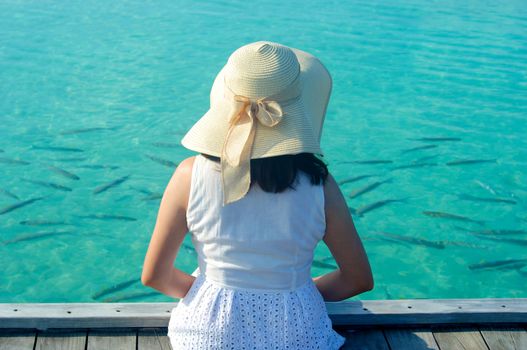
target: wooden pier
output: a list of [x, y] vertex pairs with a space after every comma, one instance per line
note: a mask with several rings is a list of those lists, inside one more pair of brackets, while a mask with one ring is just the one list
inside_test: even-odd
[[[512, 299], [418, 299], [326, 302], [327, 309], [336, 331], [348, 338], [342, 349], [367, 350], [462, 349], [480, 349], [497, 350], [508, 349], [527, 350], [527, 298]], [[0, 304], [0, 350], [65, 349], [118, 349], [142, 350], [151, 349], [171, 349], [166, 333], [171, 310], [178, 303], [57, 303], [29, 304]]]

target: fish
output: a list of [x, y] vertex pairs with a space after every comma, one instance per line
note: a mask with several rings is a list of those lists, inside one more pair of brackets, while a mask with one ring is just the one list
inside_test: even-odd
[[36, 184], [46, 187], [48, 187], [64, 191], [71, 191], [73, 190], [69, 187], [65, 186], [55, 183], [37, 180], [33, 180], [29, 179], [21, 178], [21, 180]]
[[19, 208], [21, 208], [25, 206], [33, 203], [40, 200], [47, 198], [47, 196], [43, 196], [45, 197], [37, 197], [22, 201], [16, 203], [5, 207], [1, 209], [0, 210], [0, 215], [5, 214]]
[[178, 166], [178, 163], [168, 160], [164, 159], [154, 156], [146, 154], [145, 156], [158, 163], [172, 168]]
[[349, 198], [355, 198], [376, 188], [384, 183], [392, 181], [391, 180], [391, 178], [381, 181], [377, 181], [373, 183], [371, 183], [353, 191], [349, 194]]
[[125, 300], [141, 299], [147, 297], [154, 296], [158, 296], [162, 294], [158, 292], [136, 292], [138, 293], [133, 293], [121, 295], [115, 295], [117, 296], [107, 298], [102, 300], [102, 302], [117, 302]]
[[54, 161], [70, 162], [79, 161], [83, 161], [89, 159], [86, 157], [68, 157], [66, 158], [61, 158], [51, 159]]
[[393, 161], [391, 160], [357, 160], [355, 161], [351, 161], [344, 162], [342, 163], [347, 163], [364, 164], [382, 164], [393, 163]]
[[79, 180], [80, 178], [76, 175], [72, 173], [60, 168], [55, 166], [49, 165], [48, 168], [49, 169], [65, 177], [70, 179]]
[[495, 163], [496, 161], [496, 159], [460, 159], [458, 160], [450, 161], [445, 164], [451, 166], [456, 165], [467, 165], [471, 164], [490, 163]]
[[134, 221], [137, 221], [137, 219], [133, 217], [119, 215], [101, 214], [92, 214], [88, 215], [76, 215], [77, 217], [87, 219], [92, 219], [111, 220]]
[[401, 153], [407, 153], [416, 151], [421, 150], [435, 148], [438, 146], [436, 145], [422, 145], [424, 146], [419, 146], [407, 149], [401, 150]]
[[42, 238], [48, 238], [59, 235], [66, 235], [77, 234], [73, 231], [51, 231], [47, 232], [42, 232], [26, 234], [21, 235], [12, 239], [2, 241], [3, 246], [4, 245], [21, 242], [29, 241]]
[[125, 194], [121, 196], [116, 198], [115, 201], [117, 202], [126, 200], [130, 200], [132, 199], [132, 195], [130, 194]]
[[93, 190], [93, 194], [96, 194], [101, 193], [124, 182], [125, 181], [130, 177], [130, 175], [126, 175], [122, 177], [121, 177], [106, 184], [99, 186]]
[[145, 188], [141, 188], [133, 186], [129, 186], [130, 189], [133, 189], [139, 192], [147, 195], [151, 195], [153, 192]]
[[473, 270], [484, 269], [501, 267], [510, 266], [514, 266], [515, 269], [519, 265], [523, 265], [521, 266], [527, 265], [527, 259], [508, 259], [506, 260], [501, 260], [479, 263], [468, 265], [469, 269]]
[[377, 240], [386, 241], [392, 243], [396, 243], [401, 244], [407, 246], [405, 245], [409, 242], [404, 241], [400, 241], [392, 238], [384, 237], [366, 237], [361, 240], [366, 241], [373, 241]]
[[510, 265], [506, 265], [501, 267], [496, 267], [496, 269], [501, 270], [521, 269], [525, 266], [527, 265], [527, 264], [522, 262], [518, 262], [516, 263], [511, 263]]
[[447, 246], [448, 245], [465, 247], [478, 249], [482, 249], [486, 248], [486, 246], [478, 245], [470, 243], [459, 241], [446, 241], [442, 240], [444, 241], [438, 241], [440, 242]]
[[348, 183], [359, 181], [359, 180], [375, 176], [377, 176], [378, 175], [371, 174], [367, 174], [365, 175], [360, 175], [345, 179], [338, 182], [338, 185], [342, 185]]
[[132, 285], [141, 281], [141, 279], [139, 278], [134, 278], [114, 285], [97, 292], [92, 295], [92, 299], [97, 299], [103, 296], [110, 294], [115, 293], [124, 289]]
[[423, 214], [432, 217], [449, 219], [468, 222], [475, 223], [480, 225], [484, 225], [484, 221], [472, 219], [464, 216], [444, 212], [432, 211], [423, 211]]
[[1, 189], [0, 187], [0, 193], [1, 193], [5, 195], [14, 199], [20, 200], [20, 198], [16, 195], [9, 191], [5, 189]]
[[495, 241], [503, 243], [509, 243], [518, 245], [527, 246], [527, 240], [519, 239], [508, 238], [502, 237], [494, 237], [486, 235], [481, 235], [477, 234], [477, 236], [481, 238]]
[[161, 142], [153, 142], [151, 144], [157, 147], [172, 148], [177, 148], [181, 147], [181, 145], [177, 143]]
[[71, 224], [66, 222], [60, 221], [40, 220], [24, 220], [19, 222], [19, 224], [31, 226], [45, 226], [64, 225], [69, 225]]
[[466, 194], [459, 194], [458, 196], [460, 199], [476, 201], [483, 202], [502, 203], [511, 204], [516, 204], [518, 203], [514, 200], [506, 198], [485, 197], [479, 197]]
[[385, 232], [379, 232], [377, 233], [391, 240], [402, 241], [414, 244], [416, 244], [433, 248], [439, 249], [443, 249], [445, 248], [445, 244], [443, 242], [439, 241], [432, 241], [415, 237], [396, 234]]
[[32, 149], [45, 150], [57, 151], [66, 152], [84, 152], [84, 150], [83, 149], [68, 147], [47, 146], [32, 145]]
[[164, 196], [163, 195], [162, 193], [154, 193], [152, 194], [142, 198], [143, 201], [154, 200], [160, 199]]
[[323, 262], [315, 260], [312, 261], [312, 266], [317, 268], [328, 269], [337, 269], [338, 267], [332, 264], [330, 264]]
[[490, 192], [491, 194], [496, 195], [496, 193], [494, 189], [488, 185], [484, 183], [479, 180], [475, 180], [476, 183], [481, 187], [486, 190]]
[[414, 163], [407, 164], [396, 166], [397, 167], [392, 167], [391, 170], [405, 169], [410, 168], [417, 168], [429, 166], [435, 166], [438, 164], [436, 163], [416, 162]]
[[0, 157], [0, 163], [11, 164], [25, 165], [29, 165], [31, 163], [23, 160], [8, 158], [4, 157]]
[[381, 200], [362, 206], [357, 209], [355, 209], [351, 208], [352, 215], [353, 214], [357, 214], [355, 215], [361, 216], [367, 212], [381, 207], [388, 204], [398, 202], [403, 202], [407, 200], [407, 198], [402, 198], [404, 199], [387, 199]]
[[100, 165], [95, 164], [91, 165], [80, 165], [79, 167], [83, 168], [96, 169], [115, 169], [119, 168], [119, 166], [105, 165]]
[[495, 236], [504, 235], [518, 235], [527, 234], [527, 231], [523, 230], [518, 230], [500, 229], [482, 230], [476, 231], [465, 229], [462, 230], [472, 233], [484, 235], [497, 235]]
[[90, 132], [96, 131], [111, 130], [116, 128], [114, 126], [113, 128], [107, 127], [90, 127], [86, 128], [74, 129], [62, 131], [58, 134], [65, 135], [74, 134]]
[[435, 141], [439, 142], [450, 141], [461, 141], [461, 138], [455, 137], [423, 137], [419, 138], [411, 138], [408, 140], [423, 141]]
[[415, 160], [412, 164], [421, 163], [425, 163], [425, 161], [435, 158], [437, 158], [438, 155], [436, 154], [434, 155], [424, 156]]

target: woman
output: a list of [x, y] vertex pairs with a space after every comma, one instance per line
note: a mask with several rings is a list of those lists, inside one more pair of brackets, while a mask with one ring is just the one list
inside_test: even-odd
[[[331, 90], [331, 77], [320, 61], [306, 52], [268, 41], [259, 41], [241, 47], [234, 52], [216, 78], [212, 87], [210, 109], [189, 131], [182, 140], [183, 145], [199, 154], [180, 163], [169, 182], [162, 198], [156, 224], [145, 259], [142, 276], [142, 283], [175, 298], [182, 298], [172, 312], [167, 329], [173, 349], [339, 349], [346, 339], [333, 330], [324, 302], [343, 300], [372, 289], [373, 281], [370, 265], [340, 189], [322, 161], [315, 155], [321, 155], [320, 135]], [[198, 255], [199, 268], [191, 276], [172, 266], [185, 235], [189, 230]], [[338, 264], [338, 270], [311, 279], [310, 271], [314, 250], [319, 240], [324, 240]]]

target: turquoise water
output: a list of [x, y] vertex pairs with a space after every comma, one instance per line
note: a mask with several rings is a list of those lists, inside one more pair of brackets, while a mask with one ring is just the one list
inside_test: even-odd
[[[527, 259], [527, 13], [524, 1], [435, 1], [344, 2], [266, 1], [255, 5], [248, 2], [196, 2], [8, 1], [0, 2], [0, 210], [28, 199], [45, 197], [0, 215], [0, 302], [173, 301], [138, 282], [162, 194], [176, 163], [193, 154], [177, 144], [187, 129], [208, 109], [211, 82], [232, 51], [251, 41], [272, 40], [318, 55], [333, 75], [334, 85], [321, 143], [331, 172], [340, 181], [363, 175], [373, 175], [340, 185], [351, 209], [357, 229], [369, 256], [375, 278], [375, 289], [355, 299], [526, 297], [527, 267], [523, 260], [502, 264], [506, 259]], [[175, 265], [190, 274], [198, 264], [188, 234]], [[334, 264], [324, 243], [317, 246], [316, 261]], [[330, 271], [320, 263], [312, 268], [313, 276]], [[129, 281], [112, 293], [101, 294], [106, 288]], [[349, 195], [369, 185], [374, 188], [350, 199]], [[396, 200], [372, 209], [366, 206], [381, 200]], [[119, 180], [105, 191], [93, 193], [100, 186]], [[480, 160], [484, 162], [456, 164], [457, 160]], [[475, 264], [491, 262], [487, 268]]]

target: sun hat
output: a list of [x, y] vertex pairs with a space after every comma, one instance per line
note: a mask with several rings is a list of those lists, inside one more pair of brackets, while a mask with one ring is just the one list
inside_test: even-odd
[[227, 62], [215, 78], [210, 95], [210, 108], [190, 129], [181, 140], [181, 144], [188, 149], [220, 158], [223, 190], [223, 205], [237, 201], [245, 196], [250, 186], [250, 160], [288, 154], [308, 153], [323, 154], [319, 144], [324, 119], [332, 88], [332, 80], [328, 71], [316, 57], [306, 52], [280, 44], [268, 41], [259, 41], [239, 47], [230, 56]]

